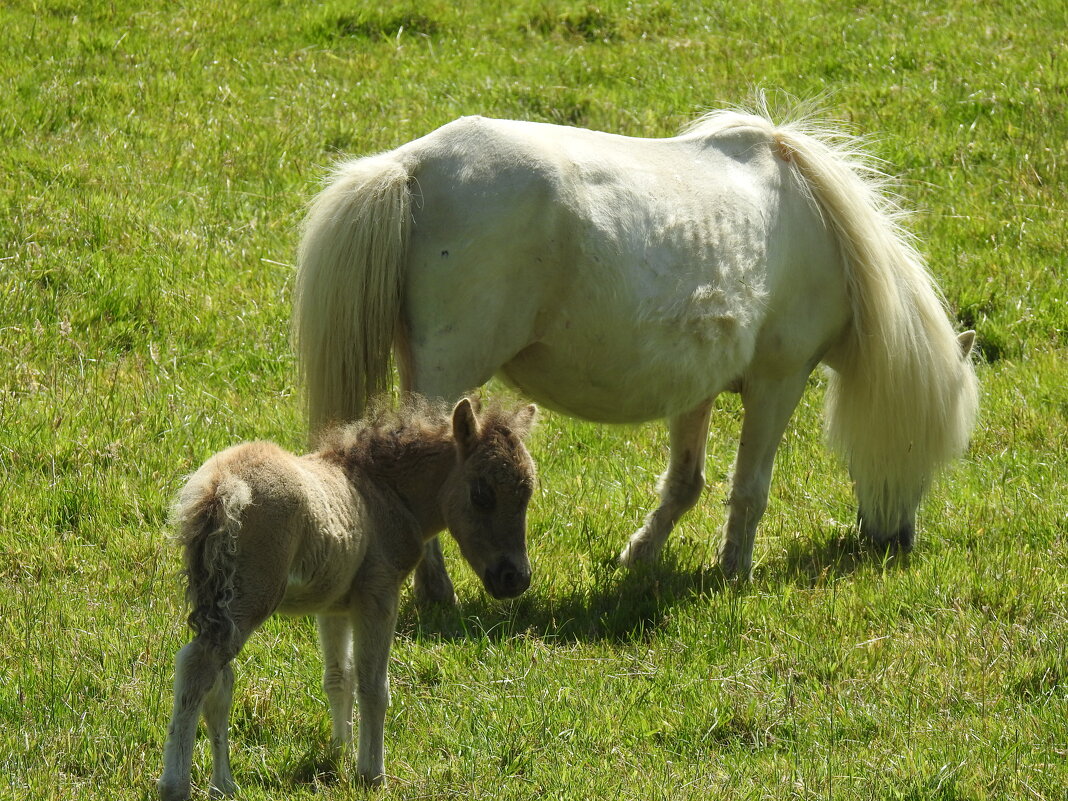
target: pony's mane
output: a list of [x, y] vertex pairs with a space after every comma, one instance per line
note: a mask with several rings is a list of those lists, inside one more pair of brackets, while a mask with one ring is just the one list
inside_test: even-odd
[[797, 108], [789, 122], [774, 124], [766, 95], [759, 94], [753, 111], [716, 111], [701, 117], [683, 135], [712, 137], [742, 128], [761, 130], [782, 160], [792, 164], [797, 187], [806, 195], [840, 245], [852, 314], [851, 334], [831, 355], [827, 397], [827, 434], [830, 444], [847, 459], [863, 512], [880, 529], [893, 531], [901, 525], [900, 510], [916, 506], [934, 469], [964, 451], [973, 425], [978, 400], [974, 370], [961, 348], [948, 315], [946, 302], [904, 222], [907, 216], [896, 191], [895, 181], [884, 172], [882, 163], [867, 153], [863, 140], [813, 120], [813, 106]]
[[[902, 202], [901, 179], [889, 173], [887, 162], [870, 152], [875, 137], [850, 132], [847, 124], [840, 120], [828, 118], [824, 105], [826, 98], [819, 96], [804, 101], [786, 96], [777, 102], [764, 91], [757, 91], [749, 105], [736, 105], [709, 111], [682, 127], [680, 135], [712, 136], [742, 127], [756, 128], [765, 132], [776, 144], [784, 160], [790, 160], [789, 145], [783, 134], [806, 137], [816, 142], [857, 177], [865, 189], [866, 197], [885, 219], [908, 259], [923, 262], [916, 248], [915, 235], [906, 227], [913, 212]], [[825, 211], [813, 195], [810, 186], [805, 181], [798, 181], [797, 186], [808, 198], [817, 212], [824, 218]]]

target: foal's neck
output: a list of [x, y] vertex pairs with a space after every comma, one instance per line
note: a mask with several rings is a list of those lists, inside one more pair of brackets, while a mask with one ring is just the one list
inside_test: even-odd
[[445, 528], [441, 505], [441, 492], [456, 464], [457, 456], [455, 446], [448, 427], [416, 424], [402, 424], [395, 426], [371, 427], [343, 430], [319, 452], [322, 457], [340, 466], [357, 485], [368, 481], [396, 495], [417, 520], [422, 538], [430, 538]]
[[399, 455], [394, 464], [380, 468], [374, 467], [365, 471], [369, 478], [387, 487], [397, 494], [418, 521], [423, 539], [429, 539], [446, 528], [441, 505], [441, 494], [445, 484], [456, 465], [457, 456], [452, 440], [446, 440], [433, 447], [428, 443], [422, 443], [420, 447], [412, 447]]

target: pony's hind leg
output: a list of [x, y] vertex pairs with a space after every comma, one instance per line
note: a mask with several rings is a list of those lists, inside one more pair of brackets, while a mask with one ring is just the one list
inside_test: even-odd
[[342, 616], [320, 615], [317, 619], [321, 647], [324, 661], [323, 688], [329, 702], [332, 721], [332, 736], [333, 756], [338, 757], [351, 742], [355, 693], [353, 655], [352, 623], [348, 617]]
[[766, 508], [775, 455], [789, 419], [804, 389], [808, 371], [786, 379], [750, 376], [743, 382], [742, 397], [745, 411], [733, 475], [724, 540], [719, 558], [720, 567], [725, 576], [748, 579], [751, 573], [756, 528]]
[[212, 775], [211, 786], [213, 795], [229, 796], [237, 792], [237, 786], [232, 777], [230, 769], [228, 734], [228, 724], [232, 701], [234, 678], [232, 664], [228, 662], [221, 669], [215, 682], [203, 701], [203, 713], [209, 736], [212, 752]]
[[661, 478], [659, 487], [660, 503], [646, 518], [643, 525], [632, 537], [618, 558], [625, 567], [652, 561], [658, 556], [667, 538], [681, 515], [695, 505], [705, 485], [704, 468], [711, 408], [711, 399], [692, 411], [669, 419], [670, 452], [668, 468]]

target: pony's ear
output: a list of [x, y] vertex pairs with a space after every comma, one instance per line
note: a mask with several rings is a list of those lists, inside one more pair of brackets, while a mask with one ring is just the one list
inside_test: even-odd
[[971, 353], [976, 339], [976, 332], [973, 330], [968, 330], [958, 335], [957, 339], [963, 359], [967, 360]]
[[479, 432], [479, 426], [474, 409], [469, 398], [463, 398], [454, 407], [452, 418], [453, 437], [462, 458], [476, 447]]
[[510, 428], [514, 431], [522, 438], [528, 435], [535, 425], [538, 411], [537, 406], [533, 404], [530, 404], [517, 410], [509, 424]]

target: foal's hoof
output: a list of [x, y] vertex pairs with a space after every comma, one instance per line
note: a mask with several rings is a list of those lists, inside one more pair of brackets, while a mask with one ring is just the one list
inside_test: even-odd
[[378, 773], [376, 774], [360, 774], [357, 779], [360, 786], [370, 789], [383, 789], [386, 785], [386, 778], [384, 773]]

